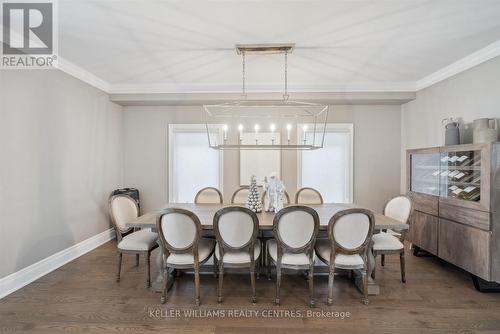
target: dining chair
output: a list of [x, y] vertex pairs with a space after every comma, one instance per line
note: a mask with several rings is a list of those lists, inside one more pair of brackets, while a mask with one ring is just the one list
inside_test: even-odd
[[[314, 285], [313, 280], [314, 258], [315, 257], [314, 246], [319, 228], [319, 217], [316, 211], [309, 207], [296, 205], [286, 207], [275, 214], [273, 222], [273, 229], [274, 239], [268, 240], [267, 245], [269, 259], [276, 265], [276, 289], [275, 304], [280, 305], [280, 291], [282, 268], [301, 270], [308, 270], [310, 297], [310, 307], [314, 306]], [[270, 269], [268, 265], [268, 273], [270, 276]]]
[[195, 204], [222, 204], [223, 202], [223, 198], [222, 194], [219, 189], [218, 189], [214, 187], [205, 187], [200, 190], [196, 195], [194, 201]]
[[145, 229], [134, 231], [133, 228], [127, 227], [126, 224], [139, 216], [140, 211], [137, 202], [131, 197], [125, 194], [111, 195], [109, 201], [109, 209], [111, 221], [115, 230], [117, 240], [118, 262], [118, 269], [116, 279], [118, 283], [120, 280], [122, 261], [123, 254], [136, 254], [136, 265], [139, 265], [139, 259], [140, 255], [144, 255], [146, 260], [147, 268], [147, 273], [146, 286], [150, 287], [151, 283], [150, 278], [150, 257], [153, 250], [158, 247], [157, 241], [158, 235], [149, 229]]
[[[291, 204], [290, 200], [290, 196], [289, 196], [288, 192], [285, 191], [284, 194], [285, 195], [284, 199], [283, 204], [287, 205]], [[267, 192], [268, 191], [264, 191], [261, 197], [261, 202], [264, 203], [265, 196]]]
[[252, 302], [256, 304], [256, 293], [255, 272], [261, 250], [260, 242], [257, 238], [259, 230], [259, 221], [256, 214], [249, 209], [237, 206], [232, 206], [223, 208], [217, 211], [214, 217], [213, 226], [217, 242], [215, 252], [215, 256], [217, 260], [219, 271], [218, 275], [219, 279], [218, 290], [218, 302], [222, 303], [222, 292], [224, 268], [249, 268], [251, 281], [252, 293]]
[[231, 204], [244, 204], [246, 203], [249, 191], [249, 186], [243, 186], [239, 188], [233, 193], [231, 200]]
[[295, 204], [323, 204], [323, 200], [322, 196], [319, 191], [313, 188], [308, 187], [304, 187], [300, 189], [296, 192], [295, 199]]
[[375, 220], [372, 212], [368, 210], [364, 209], [353, 208], [340, 211], [333, 215], [328, 224], [328, 240], [318, 240], [315, 248], [318, 258], [323, 262], [329, 266], [328, 294], [327, 303], [330, 306], [333, 302], [333, 288], [335, 269], [353, 270], [357, 269], [361, 270], [363, 286], [363, 291], [364, 297], [363, 301], [366, 306], [369, 303], [368, 298], [368, 280], [367, 276], [368, 264], [368, 254]]
[[157, 227], [160, 243], [163, 253], [162, 269], [163, 275], [163, 283], [161, 299], [161, 303], [165, 303], [167, 299], [168, 276], [169, 277], [168, 269], [194, 269], [195, 279], [195, 302], [198, 307], [200, 304], [200, 266], [208, 260], [214, 252], [215, 240], [209, 239], [201, 238], [201, 233], [202, 227], [199, 219], [193, 212], [179, 208], [167, 208], [157, 217]]
[[[384, 231], [373, 235], [373, 253], [376, 260], [377, 255], [381, 255], [381, 266], [385, 266], [385, 255], [392, 254], [399, 254], [400, 258], [401, 282], [406, 283], [405, 272], [405, 253], [404, 242], [406, 235], [406, 230], [401, 231]], [[383, 214], [386, 216], [406, 224], [408, 221], [412, 211], [412, 203], [409, 197], [402, 195], [391, 199], [385, 205]], [[375, 278], [376, 265], [372, 273], [372, 277]]]

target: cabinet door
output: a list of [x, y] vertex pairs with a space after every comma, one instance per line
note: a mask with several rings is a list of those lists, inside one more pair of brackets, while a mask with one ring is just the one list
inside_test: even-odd
[[409, 191], [408, 195], [412, 200], [413, 208], [418, 211], [432, 215], [438, 216], [439, 208], [439, 197], [420, 193], [413, 192]]
[[408, 180], [408, 190], [417, 193], [435, 196], [439, 196], [440, 166], [440, 156], [439, 149], [433, 148], [435, 149], [407, 150]]
[[490, 253], [489, 253], [491, 233], [472, 227], [453, 222], [445, 219], [439, 219], [439, 245], [438, 256], [443, 259], [464, 269], [469, 272], [489, 281], [490, 279]]
[[422, 212], [418, 211], [414, 211], [410, 225], [409, 236], [409, 240], [415, 245], [437, 256], [438, 250], [438, 217]]
[[489, 211], [490, 165], [490, 150], [488, 145], [482, 144], [471, 144], [469, 145], [464, 145], [445, 147], [441, 148], [440, 169], [440, 201], [444, 203], [482, 211]]

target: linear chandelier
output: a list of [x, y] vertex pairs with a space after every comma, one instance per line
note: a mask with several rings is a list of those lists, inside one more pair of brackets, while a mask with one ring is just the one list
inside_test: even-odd
[[[238, 101], [212, 105], [204, 105], [205, 122], [209, 147], [219, 150], [231, 149], [252, 150], [311, 150], [323, 148], [329, 109], [329, 105], [290, 100], [288, 92], [288, 54], [293, 52], [294, 44], [267, 44], [265, 45], [236, 45], [236, 51], [242, 58], [242, 92], [241, 97]], [[282, 100], [251, 100], [247, 98], [246, 87], [246, 54], [284, 54], [284, 91]]]

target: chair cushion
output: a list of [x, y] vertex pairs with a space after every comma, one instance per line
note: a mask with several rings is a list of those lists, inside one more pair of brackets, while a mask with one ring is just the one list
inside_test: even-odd
[[399, 250], [404, 248], [404, 246], [398, 239], [398, 238], [391, 234], [382, 232], [377, 234], [373, 235], [372, 240], [373, 238], [373, 250], [377, 251], [390, 250]]
[[[215, 245], [215, 240], [211, 239], [207, 239], [201, 238], [198, 247], [199, 263], [203, 262], [209, 257], [210, 257]], [[171, 253], [167, 259], [167, 264], [180, 265], [190, 265], [190, 264], [194, 265], [194, 257], [192, 253], [175, 254]]]
[[[364, 264], [363, 260], [361, 256], [357, 254], [350, 255], [338, 253], [335, 257], [335, 267], [342, 269], [359, 269], [363, 268]], [[331, 248], [331, 244], [330, 240], [326, 239], [319, 239], [316, 243], [315, 249], [318, 256], [322, 259], [328, 264], [330, 260]]]
[[158, 237], [157, 233], [153, 232], [149, 229], [144, 229], [127, 235], [118, 243], [118, 247], [120, 250], [141, 251], [147, 251], [152, 249], [156, 244]]
[[[294, 253], [284, 253], [282, 257], [282, 264], [289, 265], [309, 265], [309, 257], [304, 253], [292, 254]], [[277, 261], [277, 243], [275, 239], [267, 240], [267, 245], [269, 254], [274, 261]], [[315, 257], [313, 254], [313, 261]]]
[[[244, 263], [248, 263], [250, 262], [250, 258], [249, 253], [245, 252], [225, 252], [223, 262], [226, 263], [239, 264]], [[258, 240], [257, 240], [254, 247], [254, 260], [258, 259], [260, 255], [261, 249], [260, 241]], [[217, 259], [220, 259], [219, 246], [217, 243], [215, 250], [215, 255]]]

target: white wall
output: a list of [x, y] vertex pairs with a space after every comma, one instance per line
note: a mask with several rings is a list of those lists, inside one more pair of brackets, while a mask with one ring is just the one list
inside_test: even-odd
[[122, 171], [123, 158], [122, 145], [122, 107], [110, 102], [107, 94], [57, 70], [2, 70], [0, 76], [0, 278], [12, 273], [108, 229], [107, 198], [111, 190], [122, 185], [123, 178]]
[[500, 56], [482, 64], [418, 92], [416, 99], [402, 106], [401, 128], [402, 134], [402, 155], [401, 192], [406, 191], [406, 175], [405, 158], [407, 149], [440, 146], [444, 144], [444, 131], [441, 122], [444, 118], [452, 117], [461, 118], [461, 143], [472, 143], [472, 129], [471, 124], [474, 119], [486, 117], [495, 118], [500, 122]]
[[[329, 122], [354, 123], [354, 202], [380, 212], [385, 201], [391, 197], [399, 194], [400, 166], [400, 106], [376, 106], [347, 105], [332, 107]], [[146, 211], [158, 209], [168, 201], [167, 175], [167, 129], [169, 123], [201, 123], [203, 110], [201, 106], [131, 107], [124, 107], [125, 159], [124, 179], [127, 186], [136, 187], [141, 190], [142, 208]], [[239, 155], [237, 151], [224, 151], [224, 186], [222, 190], [226, 201], [229, 202], [231, 194], [239, 185]], [[297, 164], [296, 151], [282, 151], [282, 177], [291, 196], [295, 195], [297, 183]], [[318, 168], [329, 168], [324, 164], [318, 164]]]

